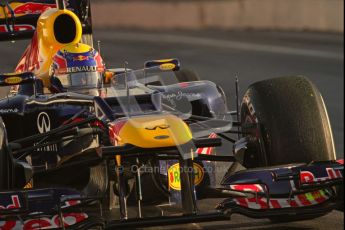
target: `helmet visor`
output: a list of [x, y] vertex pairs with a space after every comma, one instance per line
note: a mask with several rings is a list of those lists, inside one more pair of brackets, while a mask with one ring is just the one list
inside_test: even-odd
[[56, 76], [61, 82], [64, 88], [74, 88], [78, 89], [89, 88], [97, 88], [99, 85], [100, 81], [101, 73], [97, 72], [74, 72], [76, 73], [61, 74]]

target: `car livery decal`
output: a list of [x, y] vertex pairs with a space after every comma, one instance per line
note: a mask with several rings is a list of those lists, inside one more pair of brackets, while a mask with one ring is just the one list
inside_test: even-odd
[[9, 204], [4, 205], [2, 201], [0, 204], [0, 211], [3, 210], [9, 210], [18, 209], [22, 207], [20, 201], [19, 196], [17, 195], [12, 195], [10, 199], [11, 199], [11, 203]]
[[[202, 154], [211, 155], [214, 149], [214, 147], [206, 147], [202, 148], [198, 148], [196, 151], [197, 154]], [[217, 134], [213, 133], [209, 135], [208, 138], [217, 138]]]
[[[177, 163], [169, 167], [168, 171], [169, 187], [174, 190], [181, 190], [180, 173], [180, 167], [179, 163]], [[200, 164], [194, 163], [193, 162], [194, 174], [194, 182], [195, 186], [199, 185], [202, 181], [205, 173], [203, 168]]]
[[326, 177], [316, 178], [312, 172], [306, 171], [301, 171], [300, 174], [300, 180], [301, 184], [308, 184], [318, 182], [326, 181], [326, 180], [342, 178], [343, 177], [341, 171], [333, 168], [326, 168], [327, 175]]
[[[5, 230], [17, 230], [22, 229], [26, 230], [33, 229], [50, 229], [61, 228], [62, 226], [59, 215], [55, 215], [51, 217], [44, 217], [33, 219], [28, 219], [22, 222], [22, 221], [11, 220], [7, 221], [0, 221], [0, 229]], [[89, 216], [85, 213], [67, 213], [62, 215], [63, 225], [65, 227], [69, 227], [86, 220]]]
[[[295, 195], [290, 198], [273, 198], [267, 199], [267, 197], [260, 195], [250, 198], [233, 198], [237, 205], [248, 208], [253, 209], [276, 209], [298, 207], [302, 207], [314, 205], [322, 203], [330, 199], [332, 192], [328, 189], [322, 189], [324, 190], [319, 190], [311, 192]], [[240, 185], [230, 185], [231, 190], [246, 192], [256, 193], [257, 194], [266, 192], [262, 185], [258, 184], [242, 184]]]
[[13, 11], [17, 17], [18, 16], [29, 14], [40, 14], [44, 12], [46, 10], [50, 8], [56, 8], [56, 4], [40, 3], [32, 2], [28, 2], [23, 4], [17, 4], [14, 8], [13, 6]]
[[18, 83], [22, 82], [22, 78], [14, 76], [13, 77], [9, 77], [4, 80], [5, 83], [10, 84], [20, 84]]
[[0, 33], [1, 33], [13, 31], [26, 31], [35, 30], [35, 27], [29, 24], [17, 24], [13, 26], [11, 25], [9, 26], [10, 30], [10, 31], [9, 30], [7, 26], [5, 25], [0, 25]]

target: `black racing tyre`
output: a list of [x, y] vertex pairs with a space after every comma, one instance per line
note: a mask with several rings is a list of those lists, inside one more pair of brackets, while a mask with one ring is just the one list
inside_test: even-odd
[[106, 161], [104, 161], [101, 163], [93, 167], [90, 167], [89, 180], [86, 186], [83, 190], [84, 193], [91, 196], [91, 195], [96, 196], [101, 196], [105, 195], [109, 185], [108, 172], [107, 168], [108, 169]]
[[[156, 205], [168, 200], [168, 198], [156, 185], [151, 173], [143, 173], [141, 176], [141, 183], [142, 199], [142, 203], [145, 205]], [[134, 187], [135, 187], [128, 198], [128, 203], [131, 205], [135, 205], [137, 201], [137, 196], [136, 192], [137, 186], [135, 181], [134, 183]], [[164, 180], [163, 177], [162, 180]]]
[[12, 173], [13, 163], [8, 151], [6, 130], [2, 119], [0, 116], [0, 179], [1, 177], [0, 184], [0, 190], [2, 190], [9, 189], [12, 184], [12, 177], [14, 176]]
[[312, 161], [332, 160], [335, 159], [335, 151], [331, 128], [325, 105], [321, 95], [317, 88], [306, 78], [302, 76], [291, 76], [289, 77], [283, 77], [261, 81], [250, 85], [243, 99], [241, 107], [241, 117], [242, 127], [246, 127], [248, 123], [259, 123], [262, 138], [265, 151], [261, 151], [257, 148], [246, 153], [244, 160], [244, 167], [256, 167], [296, 163], [308, 163]]
[[196, 81], [200, 81], [200, 76], [199, 78], [198, 74], [191, 70], [187, 69], [180, 69], [182, 70], [175, 71], [175, 75], [179, 83], [180, 82], [187, 82]]
[[62, 187], [68, 187], [79, 191], [86, 196], [93, 197], [102, 197], [102, 207], [105, 211], [109, 209], [111, 204], [110, 201], [112, 198], [113, 193], [110, 193], [108, 170], [107, 161], [102, 161], [96, 165], [92, 166], [78, 166], [78, 169], [74, 166], [69, 167], [65, 167], [55, 171], [37, 173], [34, 178], [34, 187], [37, 188]]
[[107, 212], [111, 210], [113, 208], [113, 204], [112, 202], [114, 199], [115, 194], [113, 192], [110, 185], [110, 179], [109, 177], [107, 161], [103, 161], [103, 162], [93, 167], [90, 167], [89, 180], [87, 184], [83, 189], [83, 193], [89, 196], [95, 196], [102, 197], [101, 201], [102, 205], [103, 211]]

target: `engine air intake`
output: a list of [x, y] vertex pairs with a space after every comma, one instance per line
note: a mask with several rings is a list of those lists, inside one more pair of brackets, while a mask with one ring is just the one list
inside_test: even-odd
[[60, 14], [56, 19], [54, 23], [54, 34], [56, 41], [60, 43], [65, 44], [73, 42], [76, 36], [76, 26], [75, 21], [70, 15], [66, 14]]

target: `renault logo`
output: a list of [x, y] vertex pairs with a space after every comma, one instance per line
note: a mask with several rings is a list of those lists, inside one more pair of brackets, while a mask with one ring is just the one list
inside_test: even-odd
[[37, 126], [39, 133], [43, 133], [51, 131], [50, 130], [50, 120], [49, 116], [46, 112], [42, 112], [38, 115], [37, 120]]

